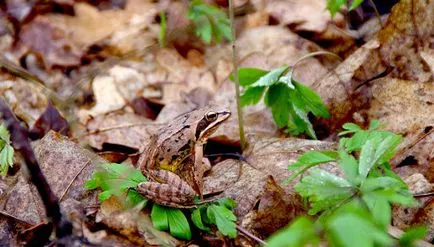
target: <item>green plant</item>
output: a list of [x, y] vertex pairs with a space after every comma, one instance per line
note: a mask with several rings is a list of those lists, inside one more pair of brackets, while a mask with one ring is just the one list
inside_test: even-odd
[[[312, 90], [308, 87], [298, 82], [290, 75], [286, 75], [289, 70], [289, 66], [283, 66], [271, 71], [267, 71], [255, 68], [240, 68], [238, 71], [240, 85], [245, 87], [240, 99], [242, 107], [252, 104], [256, 104], [264, 97], [264, 104], [271, 109], [274, 120], [278, 128], [286, 127], [287, 131], [294, 135], [298, 135], [302, 133], [306, 133], [313, 138], [317, 138], [308, 117], [309, 111], [315, 116], [320, 116], [326, 118], [330, 117], [326, 107], [319, 96]], [[233, 75], [229, 78], [233, 81]]]
[[231, 33], [230, 22], [225, 12], [224, 12], [217, 7], [205, 3], [201, 0], [193, 0], [190, 4], [188, 12], [188, 18], [194, 22], [196, 30], [195, 28], [196, 35], [202, 39], [206, 44], [210, 44], [213, 39], [216, 43], [220, 43], [224, 38], [230, 41], [232, 37]]
[[[397, 204], [408, 207], [416, 206], [417, 202], [413, 197], [406, 185], [390, 168], [388, 161], [392, 158], [402, 138], [391, 132], [379, 130], [380, 123], [374, 120], [367, 131], [352, 123], [348, 123], [343, 126], [344, 130], [339, 136], [352, 135], [340, 139], [338, 150], [316, 151], [310, 151], [300, 156], [296, 162], [288, 166], [295, 173], [290, 179], [307, 172], [295, 186], [295, 189], [310, 206], [309, 215], [319, 215], [318, 221], [314, 221], [307, 217], [298, 218], [289, 226], [270, 238], [269, 246], [304, 246], [309, 243], [316, 246], [320, 239], [325, 239], [332, 246], [390, 246], [395, 242], [387, 233], [387, 228], [391, 222], [392, 215], [391, 204]], [[401, 236], [400, 243], [409, 246], [417, 239], [423, 236], [425, 230], [415, 229]], [[337, 163], [343, 174], [339, 176], [333, 174], [316, 166], [333, 161]]]
[[[343, 5], [345, 5], [350, 1], [348, 0], [327, 0], [327, 8], [333, 17], [340, 9]], [[358, 7], [363, 1], [364, 0], [352, 0], [351, 6], [350, 7], [350, 11]]]
[[4, 177], [5, 177], [8, 171], [9, 167], [13, 167], [14, 157], [14, 150], [10, 142], [10, 135], [8, 131], [4, 125], [0, 123], [0, 175]]
[[160, 30], [158, 39], [160, 47], [164, 47], [166, 43], [166, 37], [167, 27], [166, 20], [166, 16], [164, 12], [165, 11], [160, 11], [159, 15], [160, 19]]
[[[207, 232], [211, 230], [210, 226], [215, 225], [220, 232], [224, 235], [233, 238], [236, 236], [236, 229], [235, 224], [236, 218], [232, 211], [235, 206], [235, 202], [231, 199], [222, 199], [214, 202], [207, 203], [199, 206], [195, 210], [190, 209], [182, 210], [177, 208], [173, 208], [152, 204], [151, 219], [155, 228], [164, 231], [169, 231], [172, 236], [182, 239], [190, 240], [192, 236], [189, 222], [187, 219], [189, 215], [193, 223], [196, 227]], [[114, 163], [100, 165], [101, 169], [95, 172], [91, 178], [85, 183], [85, 188], [90, 189], [95, 189], [99, 188], [103, 191], [99, 195], [100, 202], [107, 200], [112, 196], [125, 197], [125, 208], [131, 208], [139, 204], [146, 206], [147, 199], [134, 190], [139, 183], [147, 181], [147, 178], [139, 171], [127, 165]]]

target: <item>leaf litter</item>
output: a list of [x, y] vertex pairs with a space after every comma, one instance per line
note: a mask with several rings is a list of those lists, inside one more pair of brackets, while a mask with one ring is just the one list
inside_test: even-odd
[[[232, 69], [230, 43], [205, 45], [196, 37], [181, 9], [187, 10], [179, 3], [128, 0], [122, 8], [105, 9], [86, 3], [70, 1], [64, 6], [74, 9], [72, 14], [43, 12], [32, 5], [25, 5], [36, 14], [20, 20], [19, 36], [4, 31], [0, 37], [0, 46], [11, 61], [18, 62], [30, 71], [49, 81], [49, 87], [63, 95], [71, 95], [71, 87], [79, 93], [65, 119], [76, 119], [71, 124], [71, 140], [48, 129], [60, 131], [66, 128], [62, 115], [46, 110], [51, 98], [38, 87], [2, 69], [0, 73], [0, 92], [19, 118], [29, 126], [38, 126], [46, 136], [34, 144], [42, 170], [69, 217], [79, 223], [85, 237], [95, 245], [114, 242], [124, 245], [158, 244], [163, 238], [171, 245], [179, 245], [179, 241], [166, 234], [151, 229], [149, 210], [122, 212], [114, 197], [99, 206], [95, 192], [85, 190], [83, 186], [98, 165], [107, 161], [93, 154], [107, 151], [130, 154], [142, 151], [156, 127], [169, 122], [175, 117], [203, 105], [227, 106], [234, 114], [236, 108], [232, 82], [228, 79]], [[374, 118], [385, 124], [384, 129], [406, 136], [391, 165], [415, 193], [428, 193], [433, 187], [431, 117], [431, 96], [434, 67], [431, 41], [433, 34], [434, 7], [431, 1], [403, 0], [394, 7], [380, 31], [359, 48], [355, 39], [335, 29], [349, 31], [341, 12], [332, 19], [325, 9], [325, 1], [269, 1], [263, 4], [253, 0], [236, 4], [242, 14], [237, 17], [238, 36], [236, 42], [240, 67], [255, 67], [267, 70], [294, 63], [308, 53], [326, 49], [343, 55], [345, 60], [341, 62], [325, 57], [310, 58], [298, 65], [294, 78], [315, 90], [327, 105], [332, 119], [314, 121], [314, 129], [322, 128], [329, 134], [326, 141], [289, 138], [277, 128], [270, 113], [263, 103], [245, 108], [244, 117], [250, 145], [242, 154], [246, 161], [229, 159], [215, 164], [205, 179], [205, 191], [223, 197], [232, 197], [237, 203], [235, 210], [238, 224], [257, 236], [264, 239], [307, 210], [292, 187], [298, 180], [282, 184], [292, 173], [286, 166], [306, 151], [336, 148], [336, 133], [344, 122], [354, 122], [364, 126]], [[27, 182], [22, 168], [5, 183], [1, 225], [24, 224], [28, 227], [45, 221], [43, 207], [33, 186]], [[428, 239], [433, 237], [433, 201], [429, 197], [419, 199], [420, 207], [407, 211], [401, 208], [394, 208], [393, 224], [401, 229], [420, 223], [428, 224]], [[217, 130], [212, 139], [225, 145], [224, 139], [236, 142], [239, 138], [236, 113]], [[155, 121], [137, 114], [132, 103], [139, 96], [151, 101], [152, 112], [159, 112]], [[158, 17], [160, 9], [168, 14], [166, 48], [156, 46], [160, 27]], [[115, 56], [116, 62], [100, 71], [101, 61]], [[239, 235], [236, 243], [255, 244], [249, 238]], [[326, 164], [325, 170], [341, 177], [341, 172]], [[10, 19], [0, 22], [0, 30], [8, 30]], [[81, 77], [86, 78], [88, 92], [79, 92], [87, 87], [78, 83]], [[94, 223], [84, 223], [84, 214], [92, 216]], [[92, 230], [99, 221], [106, 227], [97, 231]], [[89, 151], [75, 143], [90, 145], [95, 150]], [[19, 228], [4, 234], [16, 235], [23, 230]], [[91, 76], [86, 73], [96, 70], [97, 74]], [[6, 222], [7, 214], [15, 218]], [[134, 157], [125, 161], [134, 164]], [[13, 48], [11, 39], [18, 45]]]

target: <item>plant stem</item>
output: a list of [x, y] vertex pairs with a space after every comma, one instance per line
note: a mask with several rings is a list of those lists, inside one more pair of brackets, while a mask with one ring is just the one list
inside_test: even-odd
[[376, 16], [378, 20], [380, 27], [384, 26], [382, 24], [382, 22], [381, 17], [379, 12], [373, 0], [369, 0], [370, 3], [374, 10]]
[[236, 52], [236, 48], [235, 44], [236, 38], [235, 30], [234, 17], [234, 5], [233, 0], [229, 0], [229, 11], [231, 27], [231, 31], [232, 37], [231, 36], [232, 53], [232, 57], [234, 76], [236, 96], [237, 111], [239, 128], [240, 144], [242, 151], [246, 146], [246, 142], [244, 130], [244, 126], [242, 108], [240, 104], [240, 94], [239, 83], [238, 70]]

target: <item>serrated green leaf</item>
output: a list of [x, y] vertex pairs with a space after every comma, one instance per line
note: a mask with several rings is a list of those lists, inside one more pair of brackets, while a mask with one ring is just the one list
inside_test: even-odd
[[308, 199], [311, 204], [311, 209], [309, 210], [309, 214], [315, 214], [319, 212], [327, 209], [351, 197], [354, 192], [353, 186], [346, 180], [342, 178], [321, 169], [315, 168], [310, 170], [310, 174], [302, 178], [300, 183], [296, 184], [294, 187], [296, 192], [297, 192], [303, 197]]
[[142, 205], [145, 206], [146, 204], [147, 198], [142, 195], [135, 190], [128, 190], [126, 198], [126, 202], [129, 207], [133, 207], [139, 204], [139, 203], [143, 203], [144, 201], [146, 202]]
[[4, 125], [5, 124], [0, 124], [0, 140], [2, 140], [8, 144], [9, 144], [10, 140], [10, 135], [7, 129]]
[[366, 178], [368, 174], [372, 168], [375, 164], [375, 147], [373, 141], [369, 140], [362, 146], [362, 147], [359, 160], [359, 174], [362, 179]]
[[211, 229], [207, 226], [206, 226], [202, 220], [202, 215], [201, 209], [203, 208], [198, 208], [194, 210], [193, 211], [191, 215], [191, 219], [195, 226], [204, 231], [209, 232], [210, 232]]
[[345, 123], [342, 127], [344, 128], [342, 129], [349, 130], [355, 132], [363, 129], [359, 128], [361, 127], [353, 123]]
[[[264, 70], [256, 68], [241, 68], [239, 69], [238, 70], [239, 82], [241, 86], [245, 87], [250, 85], [252, 84], [258, 80], [263, 76], [267, 74], [269, 71]], [[229, 77], [230, 81], [234, 81], [234, 76], [232, 73]]]
[[[317, 139], [316, 136], [315, 132], [314, 132], [312, 124], [310, 122], [306, 112], [299, 108], [294, 105], [292, 105], [293, 111], [297, 116], [299, 121], [296, 121], [296, 125], [300, 127], [303, 126], [303, 132], [306, 132], [308, 136], [314, 139]], [[300, 121], [301, 119], [301, 123]]]
[[327, 8], [331, 14], [332, 18], [335, 15], [346, 2], [348, 0], [327, 0]]
[[224, 206], [229, 209], [232, 210], [236, 207], [237, 204], [235, 200], [231, 198], [221, 198], [216, 201], [217, 204]]
[[164, 208], [167, 214], [167, 218], [169, 225], [170, 230], [170, 234], [175, 237], [186, 240], [190, 240], [192, 236], [192, 235], [188, 221], [183, 212], [179, 209], [175, 208], [170, 208], [166, 207]]
[[227, 236], [231, 238], [235, 238], [237, 234], [236, 225], [235, 220], [236, 222], [236, 217], [231, 210], [230, 210], [224, 206], [216, 205], [210, 205], [207, 209], [207, 215], [211, 222], [213, 222], [217, 227], [220, 232], [225, 236]]
[[349, 10], [351, 10], [349, 11], [353, 10], [359, 6], [360, 6], [360, 4], [364, 1], [362, 0], [353, 0]]
[[102, 202], [108, 199], [112, 196], [112, 193], [109, 191], [104, 191], [102, 192], [98, 195], [98, 198], [101, 203]]
[[207, 4], [202, 1], [195, 0], [191, 2], [188, 13], [188, 18], [194, 22], [196, 26], [196, 35], [202, 38], [203, 41], [208, 44], [211, 43], [212, 37], [218, 44], [222, 39], [223, 37], [231, 41], [232, 37], [230, 25], [230, 22], [225, 12], [214, 6]]
[[4, 177], [7, 173], [9, 168], [13, 166], [14, 150], [11, 145], [5, 144], [3, 148], [0, 152], [0, 162], [1, 170], [0, 175]]
[[387, 199], [388, 198], [379, 197], [374, 193], [363, 194], [362, 198], [365, 203], [370, 211], [376, 223], [381, 226], [385, 230], [390, 225], [392, 217], [392, 214], [391, 207]]
[[396, 179], [391, 177], [387, 177], [381, 176], [383, 177], [378, 177], [372, 178], [368, 177], [362, 185], [360, 189], [364, 193], [368, 193], [375, 190], [382, 189], [392, 189], [396, 190], [405, 189], [407, 188], [406, 184], [403, 184], [402, 181]]
[[378, 120], [374, 119], [372, 120], [371, 121], [368, 129], [371, 131], [373, 130], [377, 130], [381, 125], [381, 124]]
[[302, 155], [298, 157], [297, 161], [289, 165], [288, 168], [290, 170], [294, 170], [306, 165], [319, 164], [330, 162], [336, 160], [338, 156], [338, 153], [334, 151], [330, 150], [326, 150], [322, 151], [308, 151], [306, 152]]
[[287, 66], [283, 66], [278, 68], [277, 68], [269, 72], [257, 80], [257, 81], [250, 85], [250, 87], [270, 86], [274, 84], [279, 83], [279, 78], [285, 74], [288, 71], [289, 67]]
[[266, 93], [264, 98], [264, 102], [267, 106], [271, 108], [272, 112], [273, 118], [278, 128], [282, 128], [288, 125], [290, 103], [288, 101], [288, 96], [289, 90], [288, 86], [282, 83], [278, 83], [273, 85], [269, 87]]
[[297, 161], [289, 165], [288, 166], [288, 170], [292, 171], [298, 169], [298, 171], [293, 173], [292, 175], [288, 177], [285, 183], [288, 183], [298, 176], [306, 171], [311, 168], [317, 165], [333, 161], [335, 161], [338, 156], [338, 152], [331, 150], [323, 150], [321, 151], [309, 151], [300, 156], [297, 160]]
[[364, 218], [358, 216], [354, 214], [346, 213], [348, 214], [342, 214], [330, 220], [328, 229], [329, 233], [329, 244], [331, 241], [331, 246], [345, 246], [364, 247], [368, 247], [375, 246], [375, 243], [379, 244], [382, 246], [389, 246], [393, 243], [392, 239], [388, 236], [386, 232], [379, 229], [371, 222]]
[[245, 106], [249, 105], [256, 104], [261, 100], [262, 96], [263, 95], [266, 88], [267, 87], [251, 87], [244, 91], [240, 97], [240, 102], [241, 106]]
[[345, 150], [348, 152], [359, 151], [369, 138], [369, 132], [365, 131], [366, 130], [362, 130], [354, 133], [354, 135], [345, 142]]
[[166, 207], [161, 206], [157, 204], [153, 204], [152, 207], [151, 214], [151, 218], [154, 228], [161, 231], [165, 231], [169, 230], [169, 225]]
[[339, 153], [340, 160], [338, 163], [341, 169], [344, 171], [345, 177], [351, 184], [355, 186], [359, 185], [361, 181], [360, 180], [358, 176], [358, 164], [356, 159], [351, 155], [341, 150]]
[[318, 94], [310, 88], [296, 81], [292, 78], [292, 83], [294, 86], [297, 93], [298, 97], [300, 100], [293, 103], [299, 108], [306, 112], [306, 113], [310, 111], [311, 112], [316, 116], [320, 116], [325, 118], [329, 118], [330, 116], [329, 112], [328, 112], [327, 108]]
[[399, 245], [403, 247], [410, 247], [417, 246], [416, 243], [417, 240], [420, 240], [424, 238], [428, 232], [427, 228], [424, 226], [416, 226], [418, 227], [413, 227], [407, 231], [400, 237], [399, 241]]
[[309, 218], [305, 217], [300, 217], [295, 219], [292, 223], [283, 229], [274, 234], [266, 241], [268, 247], [292, 247], [311, 246], [315, 246], [319, 244], [320, 240], [315, 231], [315, 227], [313, 223]]
[[196, 35], [202, 39], [206, 44], [210, 44], [211, 43], [212, 35], [212, 25], [210, 21], [207, 17], [203, 16], [194, 21], [196, 26]]

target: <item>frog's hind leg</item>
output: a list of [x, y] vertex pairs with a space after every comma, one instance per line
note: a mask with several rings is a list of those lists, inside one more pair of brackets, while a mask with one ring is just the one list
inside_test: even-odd
[[184, 181], [178, 176], [170, 171], [162, 170], [151, 170], [149, 174], [159, 182], [143, 182], [138, 185], [137, 190], [139, 193], [159, 204], [169, 206], [174, 206], [179, 203], [180, 204], [193, 200], [193, 199], [196, 194], [189, 184]]

